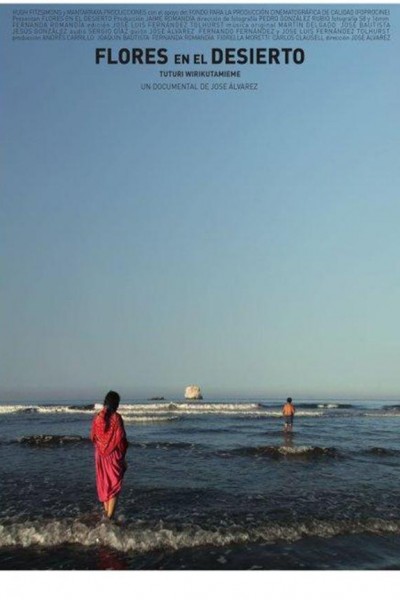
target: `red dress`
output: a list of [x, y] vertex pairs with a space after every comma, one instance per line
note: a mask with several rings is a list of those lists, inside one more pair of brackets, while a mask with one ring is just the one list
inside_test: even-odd
[[128, 444], [122, 418], [117, 412], [113, 413], [110, 417], [108, 430], [105, 432], [105, 417], [106, 409], [103, 409], [99, 414], [94, 417], [91, 432], [91, 439], [95, 446], [96, 482], [98, 495], [100, 502], [106, 502], [117, 495], [121, 490], [123, 477], [126, 469], [125, 456]]

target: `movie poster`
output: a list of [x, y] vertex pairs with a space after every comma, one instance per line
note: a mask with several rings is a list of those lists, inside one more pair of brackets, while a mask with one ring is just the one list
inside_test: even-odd
[[400, 383], [398, 364], [399, 246], [399, 5], [393, 4], [9, 4], [0, 6], [0, 130], [2, 222], [2, 267], [0, 429], [0, 568], [6, 570], [367, 570], [400, 568], [400, 509], [398, 498]]

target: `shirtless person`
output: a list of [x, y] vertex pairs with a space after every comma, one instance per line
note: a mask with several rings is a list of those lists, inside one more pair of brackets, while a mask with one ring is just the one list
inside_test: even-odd
[[295, 411], [295, 409], [292, 403], [292, 398], [287, 398], [287, 400], [282, 409], [282, 411], [285, 421], [284, 431], [287, 432], [292, 432], [293, 426], [293, 422]]

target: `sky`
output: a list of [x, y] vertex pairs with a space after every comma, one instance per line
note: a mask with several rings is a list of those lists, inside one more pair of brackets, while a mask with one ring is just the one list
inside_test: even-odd
[[[93, 42], [12, 42], [10, 38], [11, 6], [0, 6], [0, 63], [1, 253], [2, 259], [0, 400], [94, 398], [113, 388], [129, 399], [157, 396], [182, 397], [186, 385], [200, 384], [204, 397], [400, 398], [399, 346], [400, 264], [399, 226], [400, 218], [399, 35], [400, 7], [391, 5], [393, 36], [392, 42], [304, 42], [306, 60], [303, 65], [242, 67], [244, 81], [259, 81], [258, 92], [142, 91], [140, 83], [157, 81], [154, 67], [95, 65]], [[205, 42], [167, 42], [168, 49], [206, 51], [209, 45]]]

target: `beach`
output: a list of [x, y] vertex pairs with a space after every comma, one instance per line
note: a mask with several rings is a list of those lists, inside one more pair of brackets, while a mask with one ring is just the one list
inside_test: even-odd
[[295, 400], [296, 412], [293, 435], [284, 435], [280, 399], [232, 399], [228, 398], [189, 402], [177, 399], [157, 401], [123, 399], [120, 408], [130, 444], [127, 455], [128, 468], [114, 522], [104, 522], [96, 495], [93, 448], [88, 438], [91, 422], [101, 404], [82, 402], [53, 404], [37, 402], [0, 404], [0, 442], [3, 459], [1, 464], [0, 569], [168, 569], [172, 570], [193, 569], [222, 570], [399, 569], [400, 519], [397, 478], [400, 445], [397, 433], [400, 405], [394, 401]]

